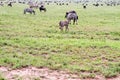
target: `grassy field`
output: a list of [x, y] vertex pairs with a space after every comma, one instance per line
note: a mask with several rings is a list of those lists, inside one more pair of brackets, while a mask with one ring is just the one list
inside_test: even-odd
[[[40, 13], [38, 9], [35, 9], [36, 13], [36, 15], [32, 15], [28, 14], [24, 15], [23, 13], [23, 9], [29, 6], [22, 4], [14, 4], [13, 7], [9, 7], [5, 6], [4, 7], [0, 7], [0, 66], [5, 66], [13, 68], [20, 68], [25, 66], [46, 67], [51, 68], [49, 69], [67, 70], [73, 73], [77, 73], [81, 78], [95, 77], [95, 75], [102, 75], [106, 77], [110, 77], [117, 76], [120, 72], [120, 10], [120, 6], [112, 7], [102, 6], [104, 7], [98, 7], [90, 6], [86, 9], [83, 9], [82, 6], [75, 4], [61, 6], [53, 5], [46, 5], [47, 11], [46, 13], [42, 12]], [[59, 25], [58, 24], [60, 20], [65, 20], [64, 15], [65, 17], [65, 12], [71, 10], [75, 10], [79, 16], [78, 25], [69, 25], [69, 31], [67, 32], [63, 31], [62, 33], [59, 29]]]

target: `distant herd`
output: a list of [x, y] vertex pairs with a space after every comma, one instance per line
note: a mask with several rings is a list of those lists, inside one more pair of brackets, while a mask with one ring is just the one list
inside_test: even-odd
[[[24, 14], [28, 13], [36, 15], [35, 14], [35, 13], [34, 9], [30, 7], [31, 8], [25, 8], [24, 10]], [[40, 12], [42, 11], [46, 12], [46, 8], [44, 6], [40, 6], [39, 8]]]
[[[68, 25], [69, 26], [70, 23], [71, 25], [71, 20], [73, 20], [73, 24], [79, 24], [77, 23], [78, 19], [78, 16], [76, 11], [72, 10], [67, 12], [66, 12], [65, 16], [66, 20], [61, 20], [59, 23], [59, 28], [62, 32], [64, 27], [65, 27], [65, 30], [68, 31], [69, 29]], [[39, 11], [42, 12], [42, 11], [46, 12], [48, 10], [43, 6], [45, 5], [41, 2], [42, 3], [39, 3], [35, 2], [37, 3], [30, 2], [26, 3], [30, 6], [29, 7], [24, 9], [24, 14], [28, 13], [36, 15], [34, 14], [36, 14], [34, 9], [32, 8], [39, 8]], [[120, 5], [120, 2], [119, 4], [111, 2], [110, 4], [110, 2], [105, 4], [107, 4], [107, 6], [110, 6], [115, 5], [113, 6], [117, 5]], [[60, 5], [70, 5], [67, 3], [60, 3], [54, 2], [55, 4]], [[84, 10], [85, 9], [86, 9], [88, 5], [87, 3], [83, 3], [82, 5]], [[12, 3], [16, 3], [14, 2], [8, 2], [7, 6], [12, 7]], [[103, 4], [100, 4], [96, 3], [92, 5], [99, 7], [97, 6], [103, 6]], [[0, 6], [4, 6], [4, 3], [2, 2], [0, 2]], [[47, 5], [51, 4], [49, 3], [51, 2], [47, 2]], [[18, 2], [21, 3], [25, 4], [25, 2]]]

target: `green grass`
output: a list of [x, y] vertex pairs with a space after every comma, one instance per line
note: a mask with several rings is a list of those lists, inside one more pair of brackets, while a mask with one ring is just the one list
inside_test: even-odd
[[[110, 77], [117, 76], [120, 72], [120, 25], [120, 9], [119, 11], [120, 6], [112, 7], [102, 6], [104, 7], [98, 7], [90, 6], [86, 9], [82, 9], [82, 6], [76, 4], [72, 4], [68, 6], [46, 5], [47, 11], [46, 13], [42, 12], [41, 14], [38, 9], [34, 10], [36, 11], [36, 15], [32, 15], [28, 14], [24, 15], [23, 13], [23, 9], [27, 7], [29, 7], [23, 4], [14, 4], [12, 8], [11, 7], [3, 6], [5, 7], [0, 7], [1, 12], [0, 13], [0, 65], [3, 66], [7, 66], [13, 68], [18, 68], [26, 66], [30, 66], [30, 65], [38, 67], [47, 67], [51, 69], [65, 70], [69, 70], [70, 72], [79, 74], [81, 78], [95, 77], [93, 76], [101, 74], [106, 77]], [[65, 12], [71, 10], [75, 10], [77, 13], [79, 17], [78, 25], [69, 25], [69, 32], [64, 32], [66, 31], [60, 32], [58, 24], [60, 20], [65, 20], [64, 15], [65, 17]], [[83, 73], [87, 73], [89, 75], [81, 74]]]

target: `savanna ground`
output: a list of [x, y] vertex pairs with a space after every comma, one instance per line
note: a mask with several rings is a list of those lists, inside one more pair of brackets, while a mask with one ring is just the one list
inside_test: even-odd
[[[32, 15], [28, 14], [24, 15], [23, 13], [23, 9], [29, 6], [22, 4], [14, 4], [13, 7], [9, 7], [5, 6], [4, 7], [0, 7], [0, 66], [9, 68], [14, 69], [19, 69], [25, 67], [33, 66], [39, 68], [47, 68], [54, 71], [54, 70], [70, 72], [68, 73], [72, 74], [76, 74], [79, 79], [83, 79], [94, 78], [99, 75], [107, 78], [119, 76], [120, 72], [120, 10], [120, 6], [112, 7], [102, 6], [104, 7], [98, 7], [90, 6], [86, 8], [88, 9], [83, 9], [81, 5], [75, 4], [71, 4], [67, 6], [66, 5], [62, 6], [52, 5], [46, 5], [47, 11], [46, 13], [42, 12], [40, 13], [38, 9], [35, 9], [36, 13], [36, 15]], [[60, 20], [65, 20], [64, 16], [65, 16], [66, 11], [70, 11], [68, 10], [75, 10], [79, 16], [78, 25], [69, 25], [69, 30], [70, 31], [66, 32], [65, 31], [61, 32], [58, 27], [59, 27], [58, 24]], [[5, 79], [5, 76], [2, 76], [2, 71], [1, 73], [1, 79]]]

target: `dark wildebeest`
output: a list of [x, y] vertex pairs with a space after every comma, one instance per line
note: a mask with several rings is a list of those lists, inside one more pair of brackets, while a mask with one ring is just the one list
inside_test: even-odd
[[4, 6], [3, 1], [2, 3], [1, 1], [0, 6]]
[[59, 3], [60, 7], [62, 4], [63, 3]]
[[49, 5], [49, 3], [46, 4]]
[[65, 18], [67, 18], [67, 15], [70, 13], [75, 13], [76, 15], [76, 11], [72, 10], [73, 11], [66, 12]]
[[69, 21], [65, 20], [67, 21], [60, 21], [59, 24], [59, 28], [62, 32], [64, 27], [65, 25], [66, 31], [69, 30], [68, 25], [69, 25]]
[[26, 14], [26, 12], [32, 14], [32, 12], [35, 16], [35, 11], [31, 8], [28, 8], [24, 9], [24, 14]]
[[98, 7], [100, 5], [97, 3], [92, 5], [94, 5], [94, 6]]
[[73, 20], [73, 24], [75, 24], [75, 21], [77, 25], [78, 16], [76, 12], [76, 11], [73, 10], [73, 11], [66, 12], [65, 19], [66, 17], [70, 24], [71, 20]]
[[65, 4], [68, 5], [68, 3]]
[[40, 13], [42, 11], [46, 12], [46, 8], [44, 6], [40, 6], [42, 7], [39, 7]]
[[64, 5], [64, 3], [61, 4]]
[[86, 9], [86, 5], [83, 5], [83, 8]]
[[85, 4], [81, 4], [83, 5], [83, 9], [86, 9], [88, 4], [84, 3]]
[[11, 1], [8, 5], [8, 6], [12, 7], [12, 3]]

